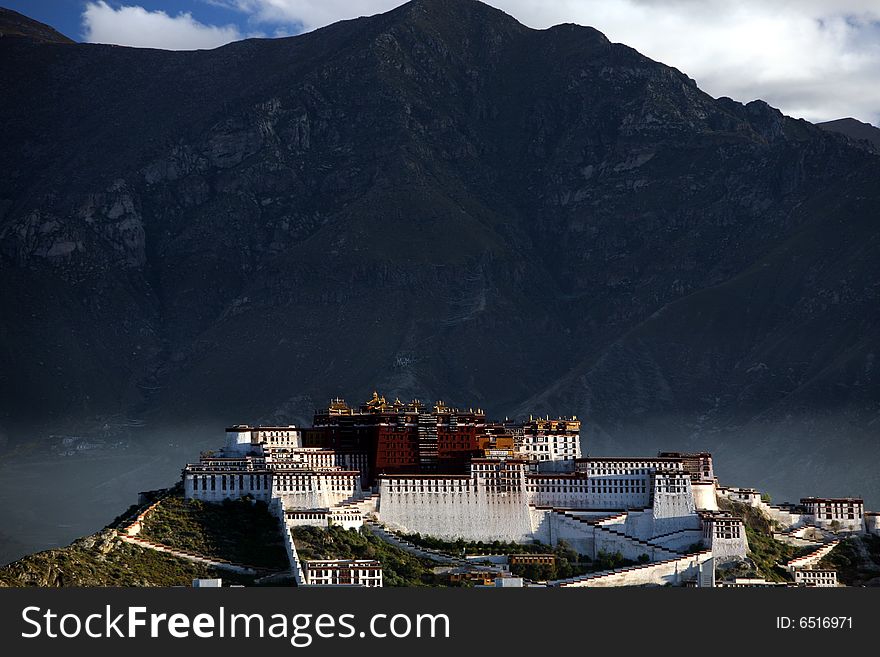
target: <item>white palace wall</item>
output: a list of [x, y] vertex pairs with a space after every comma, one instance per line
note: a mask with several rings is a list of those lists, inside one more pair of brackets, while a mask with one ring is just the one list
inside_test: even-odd
[[589, 483], [587, 477], [567, 474], [543, 472], [526, 476], [525, 485], [529, 503], [539, 506], [552, 506], [562, 508], [587, 508], [588, 487]]
[[622, 530], [625, 534], [639, 538], [643, 540], [647, 540], [655, 535], [654, 528], [654, 517], [652, 508], [644, 511], [629, 512], [625, 517], [624, 526]]
[[669, 534], [656, 537], [651, 539], [652, 544], [653, 543], [671, 550], [683, 551], [698, 543], [703, 543], [703, 533], [701, 529], [686, 529]]
[[[675, 551], [700, 541], [701, 520], [696, 513], [688, 474], [682, 471], [659, 472], [652, 479], [653, 508], [625, 511], [600, 519], [603, 514], [594, 507], [591, 511], [584, 511], [603, 491], [591, 492], [588, 479], [582, 475], [518, 475], [512, 470], [482, 464], [473, 476], [411, 476], [384, 477], [380, 479], [378, 516], [381, 522], [398, 531], [425, 534], [448, 540], [490, 541], [495, 540], [518, 542], [534, 540], [550, 545], [564, 541], [580, 553], [595, 558], [599, 552], [619, 552], [630, 560], [646, 555], [653, 560], [675, 557]], [[600, 487], [611, 489], [608, 496], [632, 496], [644, 505], [640, 488], [625, 489], [631, 478], [613, 470], [600, 473], [609, 477]], [[658, 536], [664, 539], [664, 544], [654, 543], [651, 539]]]
[[192, 473], [187, 473], [183, 478], [185, 497], [189, 499], [198, 499], [211, 502], [221, 502], [227, 499], [236, 499], [240, 497], [250, 495], [255, 499], [268, 502], [272, 497], [272, 475], [265, 471], [222, 472], [218, 470]]
[[380, 480], [378, 514], [381, 521], [390, 527], [400, 531], [426, 534], [449, 540], [460, 538], [473, 541], [495, 540], [520, 542], [532, 540], [532, 528], [526, 492], [522, 490], [504, 492], [490, 491], [485, 487], [477, 484], [469, 477], [446, 478], [432, 477], [423, 479], [392, 478]]
[[742, 558], [748, 553], [748, 544], [744, 535], [742, 538], [731, 539], [725, 538], [713, 538], [709, 547], [711, 548], [713, 554], [720, 562]]
[[691, 489], [693, 494], [695, 507], [697, 510], [712, 511], [719, 511], [717, 500], [716, 487], [714, 480], [710, 481], [691, 481]]
[[320, 472], [300, 471], [280, 472], [276, 471], [272, 481], [273, 485], [272, 494], [283, 499], [288, 508], [312, 509], [332, 507], [352, 499], [360, 489], [360, 476], [358, 472], [335, 471]]
[[691, 480], [689, 475], [682, 472], [665, 474], [657, 473], [654, 478], [653, 503], [653, 529], [652, 536], [657, 536], [687, 529], [700, 529], [700, 520], [696, 513], [696, 509], [691, 489]]
[[297, 586], [302, 586], [306, 584], [306, 580], [300, 560], [286, 518], [286, 509], [283, 500], [279, 498], [275, 498], [270, 503], [270, 511], [275, 515], [278, 520], [285, 548], [288, 558], [291, 575], [292, 575]]
[[548, 545], [555, 546], [564, 541], [570, 547], [580, 554], [594, 557], [595, 551], [594, 529], [592, 525], [572, 519], [553, 509], [536, 507], [532, 506], [529, 511], [532, 527], [531, 540], [535, 540]]

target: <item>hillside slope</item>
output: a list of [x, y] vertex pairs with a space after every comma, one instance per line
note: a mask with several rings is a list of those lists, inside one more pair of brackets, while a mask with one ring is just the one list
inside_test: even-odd
[[218, 577], [238, 581], [243, 579], [226, 571], [221, 572], [199, 564], [119, 541], [112, 529], [76, 540], [70, 546], [31, 554], [0, 568], [0, 587], [87, 587], [110, 586], [190, 586], [193, 579]]

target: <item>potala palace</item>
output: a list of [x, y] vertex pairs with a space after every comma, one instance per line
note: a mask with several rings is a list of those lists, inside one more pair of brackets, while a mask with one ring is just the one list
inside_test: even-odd
[[719, 499], [725, 498], [759, 508], [776, 523], [781, 539], [800, 545], [815, 545], [815, 551], [790, 566], [800, 583], [825, 586], [833, 578], [824, 571], [809, 572], [831, 548], [840, 532], [880, 532], [880, 514], [866, 513], [861, 499], [804, 498], [799, 505], [768, 505], [757, 490], [719, 486], [710, 453], [672, 453], [640, 457], [582, 457], [578, 418], [534, 418], [521, 422], [488, 422], [482, 409], [459, 410], [438, 402], [430, 407], [418, 402], [389, 401], [376, 394], [357, 409], [338, 399], [315, 414], [313, 427], [236, 425], [227, 429], [225, 446], [184, 467], [183, 482], [186, 497], [215, 502], [246, 495], [267, 502], [281, 523], [294, 579], [298, 585], [342, 583], [381, 587], [381, 564], [374, 561], [342, 561], [300, 562], [290, 530], [298, 526], [360, 528], [365, 525], [392, 541], [401, 542], [400, 535], [413, 533], [451, 540], [565, 544], [593, 560], [601, 553], [616, 553], [638, 565], [549, 582], [548, 586], [692, 585], [715, 586], [715, 566], [747, 556], [748, 546], [743, 518], [719, 510]]

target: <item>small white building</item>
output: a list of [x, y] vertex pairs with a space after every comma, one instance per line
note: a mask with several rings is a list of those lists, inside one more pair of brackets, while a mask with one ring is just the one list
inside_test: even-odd
[[714, 557], [723, 561], [747, 556], [748, 551], [748, 543], [745, 531], [744, 522], [742, 518], [723, 513], [702, 513], [701, 517], [703, 526], [703, 543], [711, 549]]
[[198, 463], [188, 464], [184, 470], [183, 477], [185, 495], [187, 499], [197, 499], [213, 502], [217, 502], [249, 495], [258, 500], [269, 501], [272, 496], [272, 473], [266, 466], [265, 458], [261, 456], [228, 456], [229, 452], [224, 451], [221, 455], [203, 454]]
[[363, 514], [357, 507], [336, 507], [332, 508], [306, 509], [294, 508], [285, 510], [285, 520], [288, 527], [307, 526], [312, 526], [326, 529], [331, 526], [338, 526], [344, 529], [360, 529], [364, 523]]
[[539, 468], [544, 471], [565, 470], [581, 457], [580, 444], [580, 422], [575, 417], [554, 419], [531, 418], [515, 431], [512, 431], [518, 456], [538, 463]]
[[762, 497], [761, 492], [753, 488], [733, 487], [723, 487], [718, 489], [718, 494], [731, 500], [737, 502], [753, 507], [760, 507], [762, 503]]
[[836, 570], [822, 569], [799, 569], [794, 571], [795, 582], [797, 586], [814, 587], [835, 587], [838, 585], [837, 574]]
[[383, 583], [381, 563], [377, 560], [361, 559], [329, 559], [325, 560], [312, 560], [303, 562], [303, 569], [307, 584], [311, 586], [349, 586], [382, 587]]
[[268, 447], [275, 448], [283, 447], [294, 448], [302, 448], [302, 430], [293, 425], [286, 426], [259, 426], [251, 429], [252, 439], [252, 443], [261, 443]]
[[865, 512], [864, 515], [865, 527], [865, 531], [872, 534], [880, 535], [880, 513], [876, 512]]
[[864, 531], [864, 501], [860, 498], [827, 498], [810, 497], [801, 499], [801, 505], [805, 507], [807, 515], [811, 517], [813, 523], [825, 529], [858, 532]]

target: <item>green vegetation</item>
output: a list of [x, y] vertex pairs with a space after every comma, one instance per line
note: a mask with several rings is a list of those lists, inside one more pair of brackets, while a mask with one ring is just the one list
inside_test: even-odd
[[213, 569], [182, 559], [122, 542], [111, 529], [76, 540], [69, 547], [36, 553], [23, 558], [0, 569], [0, 586], [19, 587], [35, 586], [44, 587], [146, 586], [190, 586], [193, 578], [220, 577], [232, 583], [251, 583], [251, 578]]
[[719, 504], [720, 509], [743, 517], [749, 546], [748, 556], [754, 565], [753, 569], [743, 565], [738, 568], [728, 569], [725, 574], [736, 576], [760, 576], [770, 581], [781, 582], [793, 581], [790, 574], [782, 565], [794, 558], [812, 550], [812, 548], [800, 548], [780, 542], [773, 537], [773, 525], [763, 512], [751, 506], [728, 500], [720, 499]]
[[801, 554], [804, 550], [781, 542], [768, 535], [755, 530], [746, 524], [746, 533], [749, 545], [749, 557], [752, 561], [757, 574], [770, 581], [781, 582], [791, 581], [791, 577], [787, 570], [781, 565]]
[[[774, 582], [792, 582], [791, 574], [781, 566], [790, 560], [816, 550], [813, 546], [799, 547], [788, 545], [773, 538], [773, 531], [776, 524], [771, 521], [760, 511], [749, 506], [726, 500], [718, 500], [722, 509], [742, 516], [745, 520], [749, 551], [748, 557], [753, 564], [741, 563], [719, 572], [719, 576], [760, 576]], [[837, 571], [839, 581], [848, 586], [880, 586], [880, 537], [870, 535], [848, 536], [817, 565], [822, 568], [829, 568]]]
[[293, 528], [291, 532], [300, 560], [333, 559], [377, 559], [383, 564], [383, 585], [391, 587], [411, 587], [428, 586], [434, 584], [433, 562], [420, 559], [384, 541], [365, 530], [347, 530], [334, 526], [327, 529], [306, 526]]
[[[589, 573], [620, 568], [637, 564], [633, 561], [625, 559], [620, 552], [610, 553], [600, 551], [596, 559], [592, 560], [579, 554], [570, 548], [563, 542], [554, 547], [542, 546], [541, 553], [553, 554], [556, 558], [554, 565], [544, 564], [524, 564], [512, 565], [510, 569], [512, 574], [536, 581], [544, 581], [569, 578]], [[647, 563], [650, 557], [646, 554], [640, 556], [638, 563]]]
[[845, 539], [819, 562], [819, 567], [836, 569], [838, 573], [838, 580], [848, 586], [880, 586], [880, 536], [868, 535], [852, 536]]
[[144, 520], [141, 536], [155, 542], [203, 555], [277, 571], [286, 570], [289, 566], [277, 518], [270, 513], [266, 504], [246, 498], [225, 501], [221, 503], [209, 503], [198, 500], [186, 500], [181, 497], [166, 497]]
[[402, 536], [413, 544], [457, 556], [471, 555], [552, 554], [556, 557], [555, 564], [522, 564], [511, 567], [511, 572], [515, 575], [538, 581], [568, 578], [588, 573], [633, 565], [637, 562], [624, 559], [620, 552], [612, 553], [600, 552], [594, 560], [579, 554], [563, 541], [554, 547], [537, 542], [527, 543], [518, 543], [498, 541], [484, 542], [470, 542], [459, 539], [451, 541], [415, 533]]
[[481, 541], [475, 542], [470, 542], [459, 539], [451, 541], [429, 536], [424, 536], [418, 533], [401, 534], [402, 538], [416, 545], [457, 556], [472, 555], [490, 555], [520, 553], [547, 553], [551, 551], [549, 547], [538, 542], [522, 544], [518, 543], [498, 541], [485, 542]]

